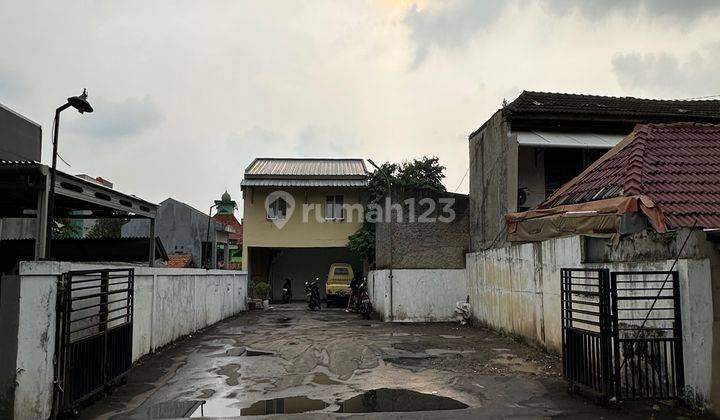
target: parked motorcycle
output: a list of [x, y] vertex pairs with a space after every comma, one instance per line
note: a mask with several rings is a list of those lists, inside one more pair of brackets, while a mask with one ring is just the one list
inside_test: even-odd
[[358, 296], [357, 300], [359, 303], [359, 311], [362, 316], [366, 319], [370, 319], [373, 310], [368, 291], [366, 281], [363, 281], [358, 289]]
[[316, 278], [313, 282], [305, 282], [305, 288], [307, 300], [308, 308], [312, 311], [321, 309], [321, 302], [318, 283], [320, 278]]
[[283, 303], [290, 303], [292, 299], [292, 289], [291, 280], [287, 277], [283, 286], [282, 295], [282, 299]]

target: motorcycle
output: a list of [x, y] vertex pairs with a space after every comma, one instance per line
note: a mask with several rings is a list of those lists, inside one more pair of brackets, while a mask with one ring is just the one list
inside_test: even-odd
[[305, 282], [305, 288], [307, 300], [308, 307], [311, 311], [320, 310], [321, 308], [321, 302], [318, 283], [319, 279], [320, 278], [316, 278], [313, 282]]
[[290, 303], [292, 299], [292, 288], [290, 279], [286, 279], [284, 284], [283, 286], [282, 295], [282, 299], [283, 303]]
[[372, 305], [367, 288], [367, 284], [364, 280], [359, 287], [358, 292], [357, 302], [359, 302], [359, 311], [362, 316], [366, 319], [370, 319], [372, 312]]

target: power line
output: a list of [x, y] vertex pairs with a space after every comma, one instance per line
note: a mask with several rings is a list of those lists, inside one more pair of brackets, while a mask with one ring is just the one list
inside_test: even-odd
[[469, 172], [469, 166], [468, 168], [460, 181], [454, 191], [454, 192], [458, 192], [457, 191], [463, 182]]

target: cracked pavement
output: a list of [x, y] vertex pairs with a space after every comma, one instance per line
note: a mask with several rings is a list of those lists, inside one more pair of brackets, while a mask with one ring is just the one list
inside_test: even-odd
[[126, 383], [81, 411], [80, 417], [91, 419], [143, 419], [154, 418], [267, 416], [284, 414], [294, 418], [319, 418], [343, 416], [382, 418], [545, 418], [558, 417], [587, 418], [682, 418], [692, 416], [691, 412], [672, 405], [646, 402], [637, 402], [600, 406], [587, 397], [567, 393], [567, 385], [561, 376], [560, 359], [490, 330], [445, 323], [435, 324], [385, 323], [363, 320], [357, 315], [337, 309], [310, 312], [301, 304], [278, 305], [268, 311], [251, 311], [223, 321], [144, 358], [127, 374]]

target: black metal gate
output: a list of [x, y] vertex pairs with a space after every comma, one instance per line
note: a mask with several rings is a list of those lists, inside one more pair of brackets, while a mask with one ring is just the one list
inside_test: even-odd
[[678, 275], [678, 271], [639, 271], [637, 272], [613, 272], [611, 279], [613, 333], [614, 347], [614, 368], [616, 394], [619, 399], [631, 399], [642, 398], [665, 399], [682, 397], [684, 385], [684, 374], [682, 350], [682, 338]]
[[99, 270], [71, 271], [59, 276], [57, 299], [54, 408], [56, 413], [69, 411], [122, 376], [131, 367], [132, 357], [133, 301], [134, 269], [103, 269]]
[[684, 378], [678, 273], [674, 271], [635, 271], [611, 272], [607, 269], [561, 269], [561, 295], [563, 362], [563, 375], [571, 384], [593, 392], [604, 399], [673, 399], [683, 396]]
[[563, 375], [572, 385], [581, 387], [603, 397], [607, 397], [612, 388], [611, 362], [609, 282], [609, 269], [561, 269], [562, 348], [563, 354]]

